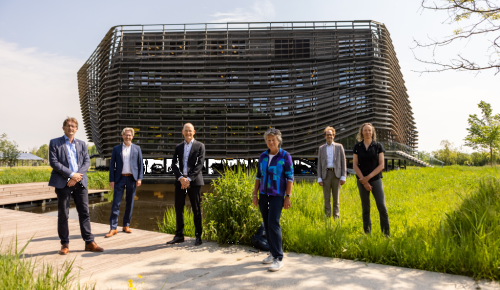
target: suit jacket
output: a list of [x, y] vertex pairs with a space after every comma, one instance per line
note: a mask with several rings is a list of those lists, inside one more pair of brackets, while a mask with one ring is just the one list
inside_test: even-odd
[[[199, 186], [204, 185], [202, 170], [205, 158], [205, 148], [204, 144], [194, 139], [189, 156], [187, 162], [187, 175], [191, 180], [191, 185], [195, 186]], [[172, 169], [176, 177], [176, 180], [175, 184], [180, 186], [180, 182], [177, 180], [183, 175], [184, 163], [183, 165], [184, 151], [184, 142], [177, 145], [174, 152], [172, 164]]]
[[[342, 176], [346, 176], [346, 163], [345, 152], [342, 144], [333, 142], [334, 146], [334, 169], [335, 175], [338, 179]], [[318, 168], [317, 172], [319, 178], [326, 179], [327, 173], [327, 157], [326, 144], [319, 147], [318, 154]]]
[[[120, 180], [123, 168], [122, 144], [121, 144], [114, 147], [112, 153], [110, 164], [109, 175], [109, 182], [117, 182]], [[140, 147], [132, 143], [131, 145], [130, 158], [130, 165], [132, 173], [134, 180], [143, 180], [143, 163], [142, 152]]]
[[[50, 140], [49, 146], [49, 160], [52, 170], [49, 182], [49, 186], [61, 189], [65, 187], [72, 172], [69, 167], [68, 150], [66, 146], [66, 142], [64, 136]], [[79, 169], [77, 173], [79, 173], [83, 175], [81, 182], [84, 187], [87, 187], [87, 177], [86, 173], [90, 165], [90, 160], [86, 143], [76, 138], [74, 140], [76, 149]]]

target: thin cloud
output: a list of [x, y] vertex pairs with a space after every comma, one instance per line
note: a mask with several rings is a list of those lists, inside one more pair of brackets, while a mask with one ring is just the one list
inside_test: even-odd
[[0, 39], [0, 85], [2, 89], [0, 97], [0, 133], [7, 133], [10, 139], [15, 141], [19, 144], [19, 148], [24, 151], [36, 146], [48, 143], [51, 139], [62, 135], [62, 122], [66, 116], [73, 116], [79, 120], [80, 126], [77, 138], [86, 140], [80, 108], [78, 93], [77, 72], [85, 61], [55, 54], [40, 52], [36, 47], [24, 48], [15, 43], [6, 42]]
[[251, 22], [268, 21], [274, 18], [275, 14], [275, 9], [273, 4], [268, 0], [264, 1], [258, 1], [254, 3], [251, 7], [241, 8], [237, 8], [229, 12], [220, 12], [210, 15], [215, 18], [211, 23], [240, 22]]

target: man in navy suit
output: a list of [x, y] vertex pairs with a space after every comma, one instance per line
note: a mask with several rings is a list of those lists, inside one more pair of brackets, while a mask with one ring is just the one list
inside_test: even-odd
[[201, 245], [202, 225], [201, 210], [200, 206], [201, 188], [204, 183], [202, 172], [205, 156], [205, 148], [204, 144], [194, 139], [195, 132], [194, 127], [191, 123], [186, 123], [183, 128], [182, 133], [185, 139], [185, 141], [175, 147], [172, 164], [172, 169], [176, 177], [175, 186], [175, 201], [176, 223], [176, 233], [174, 238], [166, 244], [172, 244], [184, 242], [184, 214], [185, 196], [188, 195], [189, 197], [194, 218], [195, 230], [195, 245]]
[[126, 207], [123, 219], [123, 232], [128, 233], [132, 233], [130, 227], [130, 223], [132, 215], [136, 187], [139, 187], [143, 178], [143, 165], [142, 152], [139, 146], [131, 143], [135, 132], [133, 128], [124, 128], [122, 132], [123, 143], [113, 148], [110, 165], [109, 176], [110, 185], [114, 190], [112, 208], [110, 219], [110, 232], [104, 236], [108, 238], [118, 233], [117, 232], [118, 219], [122, 197], [126, 187]]
[[49, 149], [49, 160], [50, 164], [53, 169], [50, 176], [49, 185], [55, 187], [55, 191], [58, 199], [58, 234], [62, 245], [59, 254], [66, 255], [69, 253], [69, 231], [68, 224], [70, 196], [73, 196], [79, 218], [80, 228], [82, 237], [86, 244], [85, 251], [102, 252], [104, 248], [98, 247], [91, 232], [90, 218], [88, 207], [88, 201], [87, 178], [86, 173], [90, 165], [90, 160], [87, 148], [85, 142], [74, 138], [78, 128], [78, 123], [76, 119], [68, 117], [63, 123], [64, 136], [50, 140]]

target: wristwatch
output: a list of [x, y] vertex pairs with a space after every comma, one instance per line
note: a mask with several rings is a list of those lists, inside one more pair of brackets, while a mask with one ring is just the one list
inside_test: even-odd
[[285, 196], [290, 198], [291, 196], [292, 195], [286, 194], [285, 195]]

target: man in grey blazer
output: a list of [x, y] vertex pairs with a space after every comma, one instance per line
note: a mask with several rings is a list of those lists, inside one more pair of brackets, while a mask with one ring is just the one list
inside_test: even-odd
[[339, 209], [339, 195], [341, 187], [346, 181], [346, 162], [344, 149], [342, 144], [333, 142], [335, 135], [335, 129], [332, 127], [326, 127], [324, 131], [326, 142], [327, 143], [319, 147], [318, 156], [318, 184], [323, 187], [324, 200], [325, 204], [325, 215], [330, 218], [332, 214], [331, 210], [330, 197], [332, 197], [333, 203], [333, 217], [335, 218], [339, 217], [340, 210]]
[[58, 234], [62, 245], [59, 254], [66, 255], [69, 253], [69, 230], [68, 225], [70, 196], [73, 197], [79, 217], [80, 229], [82, 237], [86, 244], [85, 251], [102, 252], [102, 248], [98, 247], [91, 232], [90, 218], [88, 207], [88, 201], [87, 178], [86, 173], [90, 165], [90, 160], [87, 148], [85, 142], [74, 138], [78, 128], [78, 123], [76, 119], [68, 117], [63, 123], [64, 136], [58, 138], [52, 139], [49, 146], [49, 160], [52, 170], [49, 182], [49, 186], [53, 186], [57, 195], [58, 203]]
[[141, 186], [143, 177], [143, 163], [142, 152], [140, 147], [132, 143], [132, 140], [135, 132], [133, 128], [123, 128], [122, 133], [123, 143], [114, 147], [112, 153], [109, 172], [110, 187], [114, 189], [112, 208], [110, 218], [110, 232], [104, 236], [107, 238], [111, 237], [117, 233], [118, 218], [119, 214], [121, 201], [126, 187], [126, 207], [123, 219], [123, 232], [128, 233], [132, 233], [130, 226], [136, 189], [136, 187]]

